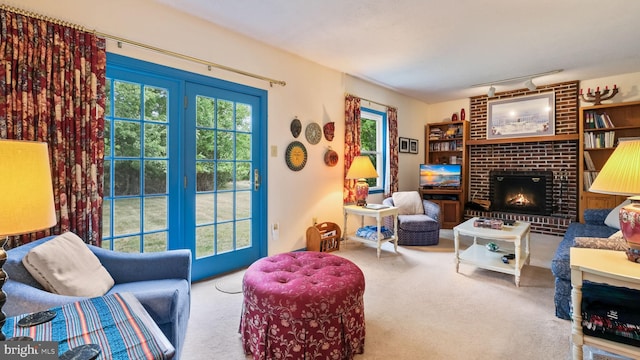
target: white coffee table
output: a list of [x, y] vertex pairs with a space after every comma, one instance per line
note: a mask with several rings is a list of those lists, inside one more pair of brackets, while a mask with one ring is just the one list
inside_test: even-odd
[[[504, 226], [501, 230], [477, 227], [474, 226], [474, 221], [479, 218], [472, 218], [453, 228], [455, 253], [456, 272], [458, 272], [460, 263], [465, 263], [489, 270], [515, 275], [515, 284], [519, 287], [521, 270], [524, 264], [529, 264], [530, 260], [530, 224], [526, 222], [518, 221], [512, 226]], [[500, 250], [495, 252], [488, 250], [484, 244], [478, 244], [477, 239], [479, 238], [486, 239], [490, 241], [499, 241]], [[459, 239], [460, 235], [464, 235], [473, 237], [473, 244], [463, 251], [460, 251], [459, 244]], [[502, 262], [502, 256], [511, 253], [516, 254], [515, 259], [509, 260], [509, 264]], [[501, 246], [506, 242], [513, 244], [514, 250], [506, 249]], [[524, 248], [520, 245], [524, 237]]]

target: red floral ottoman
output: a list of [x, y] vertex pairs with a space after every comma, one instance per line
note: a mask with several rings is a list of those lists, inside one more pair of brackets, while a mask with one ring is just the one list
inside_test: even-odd
[[282, 359], [353, 359], [354, 355], [364, 352], [365, 325], [363, 296], [365, 287], [364, 275], [361, 270], [352, 262], [339, 256], [317, 252], [291, 252], [260, 259], [251, 265], [245, 273], [243, 280], [244, 301], [240, 327], [245, 354], [253, 354], [253, 360]]

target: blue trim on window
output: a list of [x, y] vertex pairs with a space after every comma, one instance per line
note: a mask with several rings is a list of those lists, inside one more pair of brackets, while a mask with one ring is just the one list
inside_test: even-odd
[[381, 185], [379, 189], [371, 189], [369, 193], [374, 194], [384, 193], [385, 186], [386, 172], [387, 170], [385, 165], [387, 157], [390, 152], [388, 147], [387, 134], [388, 129], [387, 118], [387, 113], [364, 107], [361, 107], [361, 111], [366, 111], [378, 115], [382, 117], [382, 135], [381, 133], [382, 141], [381, 145], [382, 147], [382, 158], [381, 160], [383, 165], [381, 174], [379, 174], [381, 178]]

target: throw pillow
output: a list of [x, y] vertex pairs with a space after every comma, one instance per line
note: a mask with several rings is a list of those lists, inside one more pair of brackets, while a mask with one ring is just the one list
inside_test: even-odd
[[626, 200], [623, 202], [611, 211], [607, 216], [604, 222], [607, 226], [617, 229], [620, 229], [619, 216], [620, 209], [625, 206], [631, 203], [630, 200]]
[[405, 192], [396, 192], [392, 195], [394, 206], [398, 208], [398, 215], [413, 215], [424, 214], [424, 210], [420, 194], [416, 191], [409, 191]]
[[96, 297], [104, 295], [114, 284], [114, 280], [102, 265], [96, 256], [78, 236], [71, 232], [67, 232], [29, 250], [22, 260], [24, 266], [35, 279], [47, 290], [56, 294], [71, 296]]
[[575, 246], [577, 247], [599, 249], [612, 250], [623, 251], [627, 250], [628, 246], [622, 235], [620, 230], [612, 235], [608, 238], [584, 237], [575, 237]]

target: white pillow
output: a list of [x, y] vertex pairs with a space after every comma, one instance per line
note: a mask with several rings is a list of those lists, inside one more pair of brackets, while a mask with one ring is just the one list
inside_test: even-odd
[[82, 240], [72, 232], [67, 232], [33, 248], [24, 256], [22, 263], [32, 276], [47, 290], [56, 294], [71, 296], [93, 297], [102, 296], [114, 286], [114, 280], [102, 265], [99, 260]]
[[631, 203], [631, 201], [630, 200], [626, 200], [623, 202], [611, 211], [607, 216], [604, 222], [607, 226], [620, 230], [619, 213], [621, 208]]
[[396, 192], [392, 195], [394, 206], [399, 208], [399, 215], [413, 215], [424, 214], [424, 210], [420, 194], [416, 191], [408, 191], [406, 192]]

